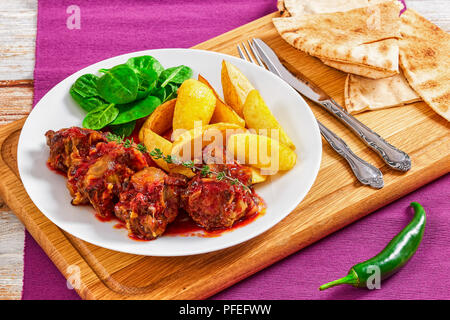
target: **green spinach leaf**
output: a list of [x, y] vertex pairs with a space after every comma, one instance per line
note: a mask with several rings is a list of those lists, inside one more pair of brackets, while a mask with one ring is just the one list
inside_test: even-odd
[[137, 71], [136, 72], [138, 79], [139, 84], [138, 87], [137, 100], [144, 98], [148, 95], [151, 90], [155, 87], [158, 77], [157, 73], [155, 71], [142, 69], [143, 70]]
[[70, 90], [70, 94], [72, 97], [78, 104], [82, 109], [88, 112], [89, 112], [94, 109], [103, 105], [107, 103], [100, 97], [92, 97], [84, 98], [75, 91]]
[[169, 83], [181, 84], [182, 83], [186, 80], [192, 77], [193, 72], [192, 69], [186, 66], [182, 65], [179, 65], [181, 66], [169, 68], [163, 71], [161, 74], [159, 79], [160, 87], [164, 87]]
[[177, 97], [177, 93], [179, 86], [172, 83], [170, 83], [164, 87], [166, 94], [166, 96], [163, 102], [173, 99]]
[[137, 99], [145, 98], [148, 94], [155, 86], [160, 74], [164, 69], [158, 60], [151, 56], [145, 55], [147, 56], [143, 56], [131, 58], [125, 63], [135, 71], [138, 77], [139, 83]]
[[152, 90], [150, 94], [150, 95], [158, 97], [161, 101], [163, 103], [169, 100], [173, 99], [177, 97], [177, 91], [179, 87], [178, 85], [172, 83], [168, 83], [165, 87], [157, 87]]
[[131, 135], [136, 125], [136, 120], [150, 115], [160, 104], [176, 97], [179, 86], [187, 79], [191, 78], [193, 72], [189, 67], [182, 65], [165, 70], [158, 60], [151, 56], [146, 55], [129, 59], [125, 64], [118, 65], [109, 69], [103, 68], [98, 71], [104, 73], [100, 78], [92, 74], [86, 74], [78, 78], [70, 89], [70, 94], [81, 107], [88, 112], [82, 124], [86, 128], [97, 130], [109, 125], [113, 132], [123, 137]]
[[159, 77], [161, 73], [162, 73], [164, 69], [163, 67], [158, 60], [151, 56], [147, 55], [143, 56], [142, 56], [131, 58], [125, 63], [130, 67], [135, 70], [143, 70], [152, 71], [156, 72], [157, 76]]
[[83, 127], [90, 129], [97, 130], [101, 129], [111, 123], [117, 117], [119, 113], [119, 109], [113, 104], [105, 104], [89, 112], [86, 116], [83, 121]]
[[135, 71], [127, 65], [123, 64], [114, 67], [108, 70], [102, 69], [101, 71], [106, 73], [97, 80], [97, 89], [101, 97], [110, 103], [119, 104], [123, 104], [131, 102], [135, 100], [137, 96], [139, 81]]
[[87, 97], [98, 96], [97, 85], [98, 78], [96, 75], [92, 74], [86, 74], [79, 77], [72, 86], [70, 90], [76, 91], [79, 95], [83, 97]]
[[128, 137], [132, 134], [134, 130], [136, 125], [136, 121], [135, 120], [130, 122], [118, 125], [111, 125], [109, 126], [112, 132], [117, 135], [123, 138]]
[[161, 87], [156, 87], [151, 91], [150, 95], [154, 96], [160, 99], [161, 103], [162, 102], [166, 101], [166, 89]]
[[79, 77], [71, 87], [69, 92], [72, 97], [78, 104], [81, 108], [88, 112], [104, 104], [105, 104], [105, 100], [101, 98], [97, 90], [97, 85], [98, 77], [92, 74], [86, 74]]
[[111, 124], [116, 125], [125, 123], [145, 117], [149, 115], [161, 104], [161, 100], [154, 96], [149, 95], [144, 99], [136, 101], [135, 102], [118, 106], [120, 110], [119, 114]]

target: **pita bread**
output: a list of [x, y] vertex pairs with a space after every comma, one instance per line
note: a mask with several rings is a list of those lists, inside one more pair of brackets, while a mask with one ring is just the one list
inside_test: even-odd
[[284, 4], [284, 0], [278, 0], [277, 3], [277, 9], [279, 10], [281, 18], [282, 17], [286, 17], [290, 16], [290, 14], [287, 10]]
[[422, 98], [429, 106], [448, 121], [450, 121], [450, 35], [445, 32], [410, 8], [401, 15], [401, 29], [402, 39], [399, 43], [400, 47], [400, 63], [406, 78], [411, 86]]
[[357, 64], [344, 63], [332, 60], [326, 59], [321, 59], [323, 63], [329, 66], [347, 73], [357, 74], [358, 75], [373, 79], [380, 79], [384, 78], [391, 77], [396, 74], [396, 72], [384, 70], [378, 70], [374, 68], [367, 66], [355, 65]]
[[389, 0], [312, 0], [278, 0], [277, 6], [283, 16], [301, 16], [307, 14], [316, 14], [348, 11], [353, 9], [365, 7], [387, 1]]
[[[348, 11], [354, 9], [368, 6], [392, 0], [317, 0], [313, 1], [307, 0], [278, 0], [277, 7], [279, 9], [281, 16], [301, 16], [307, 14], [316, 14]], [[344, 72], [351, 73], [374, 79], [379, 79], [394, 76], [396, 72], [375, 69], [368, 66], [362, 66], [353, 64], [345, 63], [327, 59], [322, 59], [322, 62], [327, 65]]]
[[314, 56], [325, 59], [365, 66], [367, 65], [378, 70], [383, 70], [398, 73], [398, 57], [399, 17], [400, 8], [398, 2], [385, 2], [373, 6], [342, 12], [273, 19], [273, 23], [280, 34], [289, 44]]
[[345, 88], [345, 105], [348, 112], [353, 114], [371, 110], [375, 110], [403, 105], [415, 102], [422, 100], [412, 88], [411, 88], [402, 74], [400, 74], [387, 78], [375, 80], [359, 76], [348, 74], [346, 79]]

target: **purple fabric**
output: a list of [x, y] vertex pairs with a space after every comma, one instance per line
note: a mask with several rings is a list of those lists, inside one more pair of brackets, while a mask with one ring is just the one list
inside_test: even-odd
[[[215, 299], [424, 299], [449, 298], [450, 268], [450, 251], [448, 247], [450, 232], [450, 222], [446, 213], [450, 212], [450, 175], [447, 175], [340, 231], [266, 269], [213, 297]], [[39, 0], [35, 79], [35, 103], [39, 100], [49, 89], [70, 74], [92, 63], [120, 54], [145, 49], [167, 47], [189, 47], [232, 29], [275, 10], [275, 0], [193, 1], [127, 1], [112, 0], [108, 2], [81, 0], [75, 1], [81, 10], [81, 30], [70, 30], [66, 28], [67, 9], [74, 1]], [[411, 216], [408, 206], [411, 201], [417, 201], [423, 204], [428, 213], [428, 223], [423, 242], [415, 256], [405, 269], [390, 279], [382, 283], [382, 290], [369, 291], [346, 287], [336, 288], [320, 293], [316, 290], [320, 284], [345, 275], [350, 266], [370, 257], [382, 249], [393, 236], [407, 224]], [[23, 299], [80, 299], [73, 290], [68, 290], [64, 278], [27, 232], [26, 237]]]

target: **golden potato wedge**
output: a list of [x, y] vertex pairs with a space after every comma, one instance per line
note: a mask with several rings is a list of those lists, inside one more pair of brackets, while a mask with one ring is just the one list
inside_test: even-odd
[[189, 178], [191, 178], [195, 176], [195, 173], [190, 169], [182, 165], [173, 165], [175, 166], [170, 166], [170, 172], [172, 173], [176, 173], [181, 174]]
[[213, 115], [211, 119], [210, 123], [214, 124], [215, 123], [225, 122], [226, 123], [232, 123], [238, 125], [242, 127], [245, 127], [245, 120], [240, 117], [232, 108], [220, 102], [216, 104], [216, 107]]
[[224, 60], [222, 61], [221, 80], [223, 89], [224, 97], [225, 102], [234, 109], [234, 110], [242, 119], [243, 115], [242, 111], [244, 103], [248, 94], [251, 90], [255, 89], [248, 79], [244, 76], [240, 70], [230, 63]]
[[260, 183], [266, 181], [267, 177], [266, 175], [262, 175], [259, 169], [251, 167], [250, 168], [252, 172], [252, 184], [255, 184]]
[[216, 98], [216, 104], [214, 112], [212, 117], [210, 121], [211, 124], [223, 122], [228, 123], [232, 123], [240, 126], [245, 128], [245, 121], [229, 106], [221, 99], [215, 90], [207, 80], [199, 74], [198, 80], [208, 86], [213, 92]]
[[[149, 152], [155, 149], [159, 149], [165, 155], [171, 154], [172, 147], [172, 143], [156, 133], [148, 129], [144, 128], [142, 132], [143, 136], [143, 143]], [[161, 159], [157, 159], [152, 156], [153, 161], [161, 168], [167, 172], [169, 172], [169, 168], [168, 163]]]
[[185, 132], [176, 138], [173, 144], [172, 151], [172, 155], [184, 161], [190, 160], [201, 159], [203, 148], [208, 145], [213, 144], [218, 147], [225, 147], [227, 137], [233, 134], [246, 132], [247, 130], [235, 124], [227, 123], [217, 123], [199, 127], [197, 127]]
[[143, 141], [144, 134], [144, 130], [148, 129], [159, 135], [162, 135], [172, 127], [172, 121], [176, 102], [176, 98], [171, 100], [167, 101], [156, 108], [154, 112], [148, 117], [142, 126], [139, 133], [139, 137], [140, 141]]
[[[296, 149], [292, 141], [278, 122], [267, 105], [266, 104], [260, 94], [257, 90], [253, 90], [248, 94], [243, 107], [244, 118], [247, 124], [248, 128], [255, 129], [258, 134], [267, 136], [279, 141], [292, 149]], [[277, 130], [278, 137], [276, 139], [272, 134], [272, 130]]]
[[[152, 131], [148, 129], [143, 129], [143, 142], [147, 149], [147, 150], [151, 151], [157, 148], [165, 155], [170, 155], [172, 148], [173, 144], [169, 141], [163, 137]], [[181, 165], [174, 165], [170, 166], [167, 162], [162, 159], [156, 159], [152, 157], [153, 161], [161, 168], [167, 172], [176, 173], [182, 174], [190, 178], [195, 175], [192, 170]]]
[[285, 145], [281, 144], [277, 141], [265, 136], [249, 133], [233, 134], [228, 138], [226, 150], [234, 156], [240, 163], [263, 169], [265, 174], [271, 173], [275, 173], [280, 170], [289, 170], [295, 165], [297, 157], [294, 151]]
[[188, 79], [179, 87], [177, 100], [175, 106], [173, 118], [173, 124], [174, 138], [181, 134], [179, 129], [188, 130], [193, 129], [195, 122], [199, 121], [202, 125], [206, 125], [209, 123], [214, 111], [216, 103], [216, 97], [210, 88], [206, 85], [195, 79]]

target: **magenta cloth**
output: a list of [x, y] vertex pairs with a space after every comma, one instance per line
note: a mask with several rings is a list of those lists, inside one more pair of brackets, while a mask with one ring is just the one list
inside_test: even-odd
[[[436, 299], [449, 298], [450, 268], [450, 223], [448, 214], [450, 210], [450, 175], [447, 175], [340, 231], [268, 268], [216, 295], [212, 299]], [[95, 62], [124, 53], [147, 49], [167, 47], [190, 47], [276, 10], [276, 0], [190, 1], [127, 1], [123, 0], [97, 1], [88, 0], [66, 1], [38, 0], [38, 26], [36, 46], [35, 89], [35, 103], [57, 83], [72, 73]], [[382, 290], [367, 291], [348, 287], [335, 288], [321, 293], [317, 290], [319, 285], [344, 275], [352, 264], [370, 257], [382, 249], [391, 238], [406, 225], [412, 215], [408, 207], [410, 201], [418, 201], [427, 209], [428, 223], [423, 241], [417, 253], [405, 269], [382, 284]], [[65, 279], [28, 233], [26, 233], [23, 299], [80, 299], [74, 291], [67, 288]], [[75, 3], [81, 9], [81, 30], [69, 30], [66, 26], [67, 8]]]

